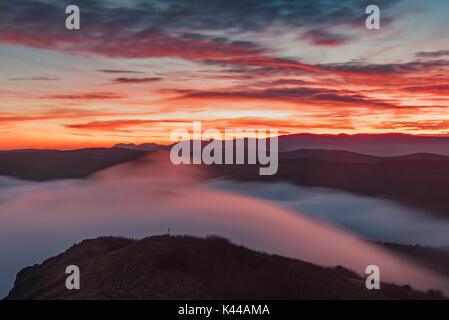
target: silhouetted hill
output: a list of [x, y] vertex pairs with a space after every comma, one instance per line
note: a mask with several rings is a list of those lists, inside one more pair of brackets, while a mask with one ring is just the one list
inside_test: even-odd
[[[418, 153], [404, 156], [382, 157], [337, 150], [323, 150], [307, 149], [279, 153], [279, 168], [277, 174], [272, 176], [259, 176], [259, 165], [223, 165], [203, 166], [215, 177], [226, 177], [241, 181], [277, 182], [282, 181], [309, 187], [326, 187], [362, 195], [389, 199], [416, 208], [427, 210], [439, 215], [449, 216], [449, 157], [434, 154]], [[45, 181], [55, 179], [84, 178], [96, 172], [121, 163], [135, 160], [148, 153], [144, 151], [116, 148], [97, 148], [66, 151], [49, 150], [41, 151], [7, 151], [0, 153], [0, 175], [11, 176], [27, 180]], [[167, 151], [167, 162], [170, 161]]]
[[[326, 268], [301, 261], [257, 252], [232, 244], [225, 239], [214, 237], [203, 239], [185, 236], [153, 236], [139, 241], [121, 238], [104, 237], [93, 240], [86, 240], [55, 257], [48, 259], [42, 264], [26, 268], [19, 272], [13, 288], [6, 299], [433, 299], [443, 297], [437, 292], [432, 290], [426, 293], [412, 290], [409, 286], [399, 286], [383, 283], [380, 290], [366, 290], [364, 279], [342, 267]], [[81, 273], [81, 290], [66, 290], [65, 285], [65, 268], [71, 264], [79, 266]]]
[[405, 160], [444, 160], [449, 161], [449, 157], [448, 156], [425, 153], [419, 153], [397, 156], [382, 157], [340, 150], [331, 150], [309, 149], [300, 149], [281, 153], [281, 159], [308, 159], [333, 162], [354, 163], [365, 163], [369, 164], [378, 163], [386, 161]]
[[353, 152], [381, 156], [394, 156], [418, 153], [431, 153], [449, 156], [449, 136], [419, 136], [395, 133], [388, 133], [386, 134], [356, 134], [352, 135], [344, 134], [335, 135], [327, 134], [299, 134], [287, 135], [279, 137], [279, 150], [286, 151], [301, 149], [343, 150]]
[[112, 148], [117, 148], [134, 150], [145, 151], [155, 151], [166, 150], [170, 150], [171, 146], [169, 145], [161, 145], [154, 143], [145, 143], [137, 145], [133, 143], [125, 144], [121, 143], [123, 144], [117, 144]]
[[297, 150], [295, 151], [279, 153], [279, 161], [278, 172], [271, 176], [259, 176], [259, 165], [214, 165], [212, 170], [215, 176], [226, 176], [237, 181], [254, 181], [277, 182], [282, 181], [308, 187], [323, 187], [335, 189], [361, 195], [378, 197], [393, 200], [412, 207], [428, 210], [439, 215], [449, 216], [449, 157], [422, 153], [395, 157], [379, 157], [342, 151], [328, 150]]
[[106, 148], [94, 148], [90, 149], [72, 150], [67, 151], [49, 150], [3, 151], [0, 155], [0, 175], [11, 176], [22, 179], [40, 181], [58, 179], [84, 178], [100, 170], [125, 162], [135, 160], [144, 155], [146, 152], [114, 148], [110, 149]]
[[[429, 153], [449, 156], [449, 136], [420, 136], [396, 133], [376, 134], [353, 134], [355, 135], [341, 134], [336, 135], [328, 134], [312, 134], [302, 133], [300, 134], [285, 135], [279, 137], [279, 151], [283, 152], [302, 149], [341, 150], [358, 153], [380, 156], [397, 156], [418, 153]], [[169, 146], [151, 143], [139, 144], [141, 145], [129, 144], [119, 144], [114, 147], [125, 148], [144, 151], [163, 150], [168, 150]]]

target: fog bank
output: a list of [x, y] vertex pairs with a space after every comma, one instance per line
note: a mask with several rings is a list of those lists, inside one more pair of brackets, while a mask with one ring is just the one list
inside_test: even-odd
[[404, 261], [386, 251], [332, 225], [314, 220], [298, 212], [284, 208], [269, 201], [232, 193], [212, 187], [203, 181], [203, 174], [190, 167], [176, 167], [163, 161], [140, 161], [139, 165], [128, 163], [103, 171], [88, 180], [79, 180], [36, 183], [31, 183], [3, 178], [0, 183], [0, 294], [5, 295], [12, 286], [16, 273], [23, 267], [37, 263], [66, 249], [71, 245], [84, 239], [107, 235], [139, 238], [164, 233], [170, 228], [174, 234], [187, 234], [201, 236], [216, 234], [229, 238], [235, 243], [254, 249], [296, 258], [326, 266], [343, 265], [363, 275], [366, 265], [375, 264], [381, 268], [382, 281], [404, 284], [409, 283], [416, 289], [440, 288], [449, 294], [449, 281], [428, 271]]

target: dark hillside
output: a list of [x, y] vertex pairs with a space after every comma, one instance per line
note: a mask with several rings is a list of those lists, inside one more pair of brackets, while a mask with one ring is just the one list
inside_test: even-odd
[[[49, 259], [42, 264], [26, 268], [19, 272], [14, 287], [6, 299], [423, 299], [442, 298], [439, 294], [433, 291], [426, 293], [415, 291], [406, 286], [399, 286], [382, 283], [380, 290], [367, 290], [363, 279], [343, 267], [326, 268], [301, 261], [257, 252], [235, 245], [224, 239], [217, 237], [210, 237], [205, 239], [183, 236], [174, 237], [166, 236], [154, 236], [137, 241], [120, 238], [105, 237], [81, 242], [60, 255]], [[79, 266], [81, 274], [81, 290], [66, 290], [65, 285], [65, 267], [72, 264]]]

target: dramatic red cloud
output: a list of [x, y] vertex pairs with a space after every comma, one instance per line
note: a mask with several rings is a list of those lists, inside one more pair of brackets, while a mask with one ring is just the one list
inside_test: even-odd
[[179, 90], [180, 96], [174, 99], [181, 101], [199, 101], [203, 100], [216, 101], [220, 100], [223, 101], [243, 102], [248, 100], [285, 102], [301, 105], [308, 105], [320, 107], [327, 106], [325, 107], [338, 108], [345, 107], [349, 108], [353, 107], [379, 109], [406, 109], [423, 108], [419, 106], [404, 105], [390, 101], [371, 98], [362, 95], [355, 91], [326, 89], [306, 87], [291, 87], [287, 88], [239, 91], [240, 90], [207, 91]]
[[[309, 122], [299, 119], [272, 119], [268, 124], [265, 118], [255, 117], [242, 117], [235, 119], [215, 119], [202, 121], [202, 126], [204, 129], [219, 128], [238, 128], [243, 129], [247, 128], [260, 129], [267, 129], [274, 128], [286, 132], [294, 132], [298, 130], [319, 129], [323, 129], [331, 127], [346, 130], [350, 130], [354, 129], [350, 118], [332, 119], [327, 119], [320, 122]], [[132, 119], [130, 120], [96, 121], [80, 124], [68, 124], [64, 125], [66, 128], [90, 131], [108, 131], [110, 132], [128, 130], [132, 132], [132, 128], [141, 127], [149, 129], [153, 126], [161, 127], [168, 123], [173, 124], [177, 124], [177, 127], [182, 127], [190, 130], [192, 126], [191, 120], [185, 119], [165, 120], [161, 119], [155, 120], [148, 120]]]
[[122, 120], [100, 121], [95, 121], [87, 123], [81, 124], [69, 124], [63, 125], [67, 128], [75, 129], [98, 130], [111, 131], [124, 128], [129, 128], [137, 126], [157, 124], [170, 123], [188, 123], [192, 121], [188, 120], [166, 120], [162, 119], [158, 120], [147, 120], [134, 119], [130, 120]]
[[126, 97], [126, 96], [127, 95], [123, 94], [108, 92], [102, 92], [98, 93], [92, 93], [70, 94], [59, 94], [44, 96], [41, 97], [41, 99], [53, 99], [74, 100], [99, 100], [120, 99]]
[[439, 130], [437, 131], [445, 130], [449, 130], [449, 120], [423, 120], [419, 121], [389, 121], [383, 122], [377, 125], [372, 126], [378, 129], [385, 129], [389, 130], [396, 129], [419, 130]]
[[113, 79], [113, 82], [118, 83], [131, 83], [129, 84], [149, 83], [159, 81], [163, 79], [161, 78], [154, 77], [150, 78], [132, 78], [121, 77]]
[[80, 118], [92, 117], [105, 116], [116, 116], [121, 114], [115, 112], [98, 110], [94, 111], [90, 110], [75, 108], [59, 108], [50, 110], [37, 114], [29, 114], [21, 113], [23, 114], [18, 114], [7, 112], [0, 113], [0, 123], [7, 122], [18, 122], [40, 120], [67, 119]]
[[[2, 110], [10, 110], [0, 114], [0, 132], [4, 140], [0, 148], [12, 146], [15, 141], [29, 141], [31, 145], [48, 145], [50, 140], [58, 146], [72, 144], [99, 145], [116, 141], [168, 141], [168, 131], [178, 126], [184, 127], [193, 120], [202, 120], [208, 127], [266, 127], [278, 129], [284, 133], [306, 131], [314, 133], [409, 132], [424, 134], [445, 133], [449, 119], [449, 67], [448, 50], [433, 38], [427, 40], [421, 52], [401, 53], [396, 38], [409, 35], [393, 25], [393, 14], [384, 14], [383, 24], [388, 30], [381, 39], [377, 33], [360, 33], [360, 7], [355, 1], [336, 11], [323, 10], [302, 1], [293, 2], [287, 7], [294, 15], [286, 15], [278, 1], [267, 4], [252, 4], [254, 10], [241, 10], [245, 6], [216, 2], [190, 10], [190, 4], [177, 2], [174, 6], [150, 6], [110, 8], [86, 3], [82, 28], [73, 32], [64, 29], [61, 19], [63, 6], [57, 1], [15, 3], [2, 7], [0, 44], [20, 48], [18, 57], [8, 57], [18, 66], [9, 67], [0, 92]], [[26, 71], [18, 63], [31, 63], [40, 55], [45, 56], [35, 69]], [[48, 16], [29, 14], [43, 10], [49, 12]], [[377, 47], [375, 40], [394, 43]], [[382, 52], [380, 59], [371, 52]], [[366, 37], [374, 39], [367, 46]], [[390, 49], [393, 54], [391, 59], [387, 57]], [[382, 7], [389, 8], [390, 0]], [[349, 49], [346, 60], [345, 45]]]

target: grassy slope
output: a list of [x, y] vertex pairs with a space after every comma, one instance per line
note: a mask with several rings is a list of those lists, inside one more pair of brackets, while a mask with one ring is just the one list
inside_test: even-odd
[[[60, 255], [49, 259], [42, 264], [23, 269], [18, 275], [14, 287], [6, 299], [419, 299], [442, 298], [435, 292], [426, 293], [415, 291], [408, 287], [385, 284], [381, 284], [381, 290], [366, 290], [363, 279], [342, 267], [326, 268], [301, 261], [253, 251], [220, 238], [207, 238], [155, 236], [136, 241], [122, 238], [105, 237], [81, 242]], [[71, 264], [79, 265], [81, 272], [81, 290], [68, 291], [65, 287], [65, 267]]]

